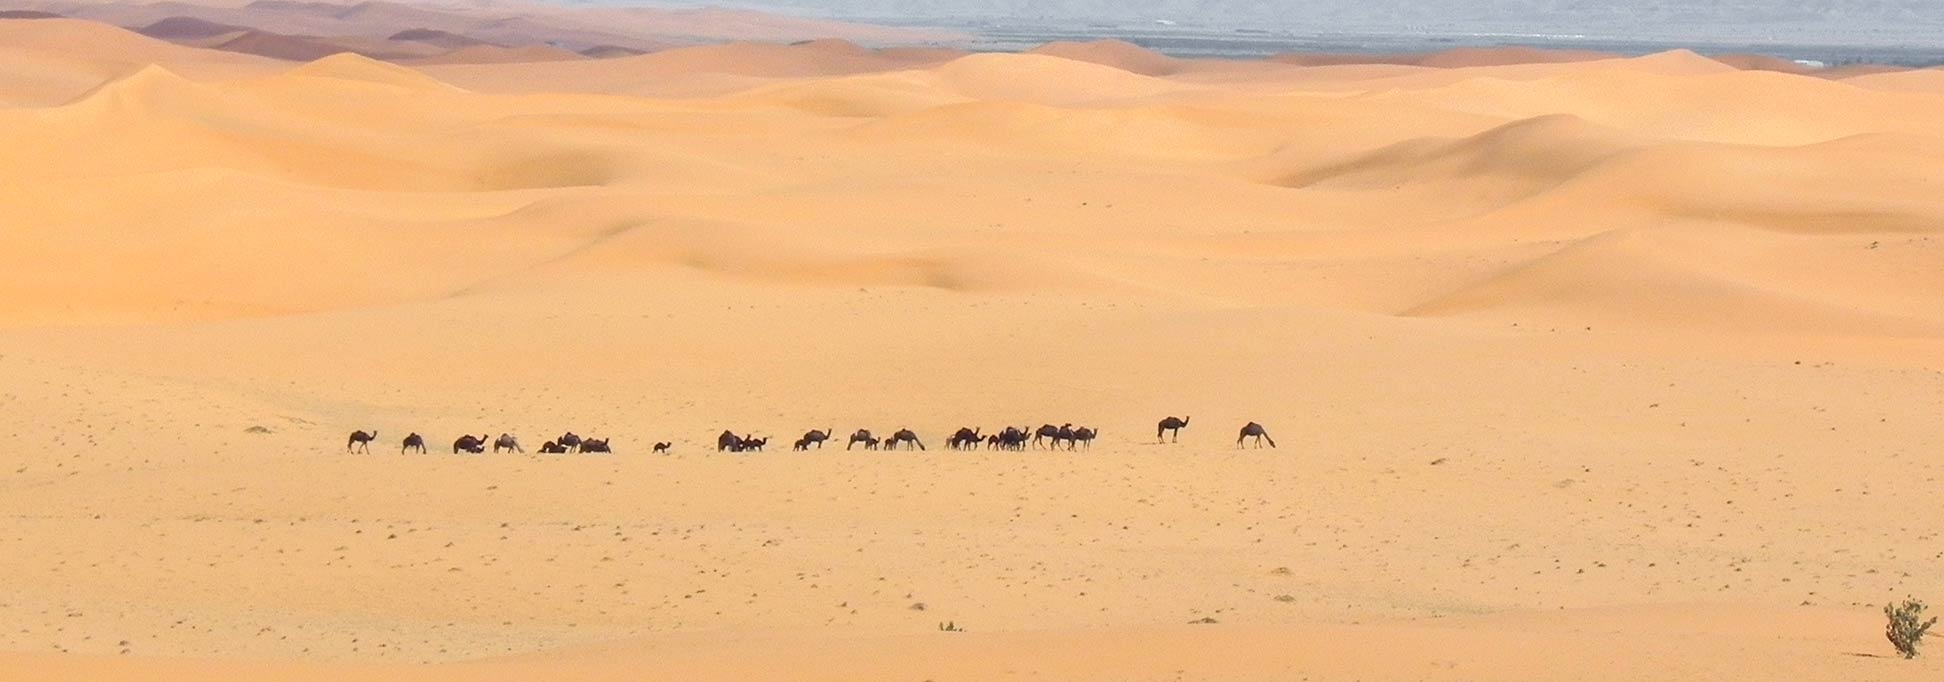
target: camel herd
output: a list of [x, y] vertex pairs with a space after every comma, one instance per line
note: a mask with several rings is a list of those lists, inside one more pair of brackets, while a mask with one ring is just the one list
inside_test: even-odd
[[[1067, 423], [1059, 426], [1046, 424], [1037, 428], [1008, 426], [995, 433], [983, 434], [981, 428], [959, 428], [946, 442], [946, 448], [956, 450], [973, 450], [977, 449], [1023, 451], [1032, 448], [1079, 450], [1088, 449], [1101, 432], [1096, 429]], [[851, 433], [845, 448], [849, 450], [861, 444], [867, 450], [925, 450], [926, 446], [912, 430], [901, 428], [881, 438], [866, 428]], [[609, 439], [598, 439], [579, 436], [570, 431], [555, 439], [547, 441], [538, 449], [541, 454], [612, 453]], [[526, 451], [514, 436], [503, 432], [497, 437], [463, 435], [452, 444], [452, 453], [483, 454], [489, 445], [494, 453]], [[717, 438], [717, 450], [723, 452], [761, 452], [771, 438], [737, 434], [725, 429]], [[1247, 440], [1259, 449], [1265, 441], [1271, 449], [1277, 445], [1261, 424], [1251, 421], [1241, 428], [1234, 444], [1241, 448]], [[1180, 431], [1189, 426], [1190, 419], [1170, 416], [1159, 421], [1156, 431], [1157, 442], [1178, 442]], [[820, 449], [833, 437], [834, 429], [810, 430], [792, 444], [794, 451], [806, 451], [813, 447]], [[377, 430], [350, 433], [346, 451], [369, 453], [369, 444], [378, 438]], [[415, 451], [422, 454], [427, 452], [424, 436], [412, 432], [402, 440], [401, 454]], [[653, 445], [653, 453], [665, 454], [671, 451], [672, 443], [658, 442]]]

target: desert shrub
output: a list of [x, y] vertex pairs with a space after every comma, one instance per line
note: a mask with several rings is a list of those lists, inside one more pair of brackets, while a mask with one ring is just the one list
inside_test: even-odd
[[1929, 628], [1937, 622], [1938, 618], [1934, 616], [1926, 620], [1921, 619], [1927, 607], [1921, 600], [1907, 599], [1900, 605], [1890, 604], [1885, 607], [1884, 612], [1888, 620], [1885, 632], [1886, 637], [1905, 659], [1917, 657], [1919, 644]]

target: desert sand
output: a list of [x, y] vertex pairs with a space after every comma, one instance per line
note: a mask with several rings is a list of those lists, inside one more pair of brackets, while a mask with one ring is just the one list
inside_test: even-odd
[[[1472, 53], [1473, 64], [1223, 63], [1172, 59], [1119, 44], [1056, 45], [1028, 55], [742, 42], [591, 59], [415, 32], [478, 57], [399, 64], [343, 53], [304, 63], [168, 42], [97, 21], [0, 19], [0, 435], [0, 679], [1366, 680], [1938, 679], [1941, 656], [1897, 660], [1881, 635], [1881, 604], [1909, 595], [1944, 602], [1944, 539], [1937, 526], [1944, 449], [1944, 81], [1935, 70], [1832, 78], [1738, 68], [1691, 53], [1561, 59]], [[951, 430], [1052, 422], [1102, 429], [1086, 451], [948, 452]], [[460, 434], [513, 432], [531, 449], [564, 430], [614, 439], [614, 456], [446, 455]], [[925, 452], [787, 451], [803, 431], [906, 428], [926, 439]], [[710, 444], [723, 428], [776, 438], [769, 453], [718, 454]], [[1193, 416], [1177, 444], [1154, 444], [1153, 424], [1167, 415]], [[1280, 447], [1236, 449], [1237, 427], [1262, 422]], [[377, 430], [372, 455], [344, 452], [352, 429]], [[406, 432], [425, 434], [434, 454], [398, 454]]]

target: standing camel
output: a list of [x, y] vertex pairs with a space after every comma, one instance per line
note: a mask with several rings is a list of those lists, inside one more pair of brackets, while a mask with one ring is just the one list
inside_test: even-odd
[[423, 437], [414, 432], [409, 434], [403, 441], [401, 452], [402, 455], [409, 451], [416, 450], [422, 454], [426, 453], [426, 449]]
[[554, 442], [566, 452], [577, 452], [581, 446], [582, 438], [570, 431], [568, 431]]
[[1015, 427], [1007, 426], [999, 435], [999, 444], [1001, 448], [1006, 450], [1021, 451], [1025, 449], [1030, 436], [1030, 427]]
[[924, 445], [912, 431], [908, 429], [900, 429], [885, 440], [883, 447], [886, 449], [895, 449], [901, 443], [907, 443], [914, 446], [921, 451], [926, 449]]
[[805, 446], [801, 449], [807, 450], [813, 444], [819, 449], [823, 448], [823, 443], [830, 438], [834, 428], [828, 428], [821, 431], [814, 429], [805, 433], [800, 442]]
[[668, 442], [656, 442], [653, 447], [653, 452], [656, 454], [667, 454], [673, 445]]
[[948, 441], [948, 449], [974, 449], [982, 440], [979, 428], [960, 428]]
[[731, 431], [725, 429], [718, 437], [718, 451], [724, 451], [737, 452], [741, 451], [743, 439], [737, 436]]
[[859, 443], [865, 443], [868, 449], [875, 449], [876, 440], [868, 429], [859, 429], [851, 435], [847, 444], [846, 450]]
[[1091, 450], [1091, 443], [1098, 435], [1098, 431], [1087, 427], [1082, 427], [1074, 430], [1070, 448], [1084, 442], [1087, 449]]
[[521, 453], [525, 452], [514, 437], [503, 432], [493, 443], [493, 452], [497, 454], [503, 450], [512, 451]]
[[369, 433], [359, 430], [350, 434], [347, 444], [347, 452], [352, 452], [361, 451], [369, 454], [369, 443], [377, 437], [376, 429]]
[[1046, 423], [1034, 431], [1032, 442], [1032, 446], [1041, 446], [1042, 440], [1047, 440], [1057, 445], [1059, 438], [1059, 427], [1054, 426]]
[[1173, 437], [1173, 442], [1178, 442], [1178, 434], [1179, 430], [1187, 426], [1191, 417], [1187, 418], [1177, 418], [1170, 415], [1159, 422], [1157, 428], [1157, 441], [1162, 442], [1167, 442], [1164, 437], [1164, 433], [1171, 433]]
[[756, 438], [752, 436], [746, 436], [740, 440], [740, 446], [736, 451], [762, 451], [767, 442], [768, 438]]
[[1255, 439], [1254, 443], [1257, 448], [1261, 448], [1261, 444], [1265, 438], [1272, 449], [1276, 447], [1274, 440], [1268, 436], [1264, 427], [1253, 421], [1243, 426], [1236, 442], [1236, 447], [1241, 447], [1244, 439], [1252, 437]]

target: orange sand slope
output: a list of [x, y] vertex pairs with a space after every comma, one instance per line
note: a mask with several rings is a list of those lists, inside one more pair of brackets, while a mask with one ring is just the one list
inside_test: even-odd
[[[1929, 71], [1828, 78], [1737, 68], [1687, 52], [1575, 61], [1466, 55], [1479, 65], [1231, 63], [1172, 59], [1120, 44], [1054, 45], [1027, 55], [742, 42], [593, 60], [411, 32], [477, 59], [402, 65], [344, 53], [302, 64], [172, 43], [79, 19], [0, 20], [0, 361], [0, 574], [0, 678], [11, 679], [1295, 679], [1937, 679], [1938, 659], [1890, 660], [1876, 609], [1907, 594], [1943, 601], [1944, 546], [1933, 528], [1944, 401], [1944, 85]], [[709, 445], [723, 428], [788, 442], [807, 429], [915, 429], [928, 451], [717, 454]], [[1100, 428], [1091, 450], [957, 453], [942, 446], [952, 429], [1049, 423]], [[614, 439], [614, 456], [446, 455], [460, 434], [517, 433], [530, 449], [564, 430]], [[1262, 422], [1280, 447], [1236, 449], [1237, 427]], [[1178, 444], [1153, 444], [1156, 419], [1193, 415]], [[353, 428], [379, 432], [370, 456], [338, 448]], [[436, 455], [395, 454], [406, 432], [425, 434]]]

